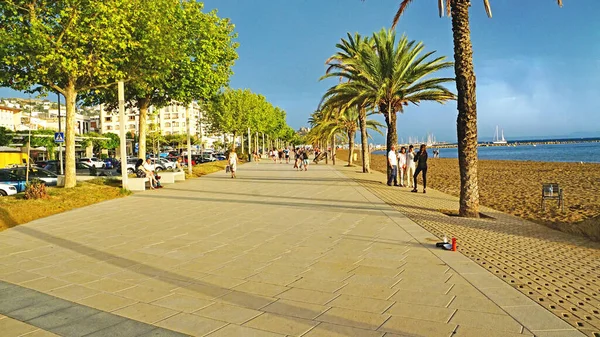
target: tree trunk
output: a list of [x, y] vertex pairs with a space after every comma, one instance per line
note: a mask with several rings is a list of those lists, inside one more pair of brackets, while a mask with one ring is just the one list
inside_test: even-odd
[[[190, 121], [190, 114], [189, 107], [191, 103], [187, 105], [186, 106], [185, 112], [186, 124], [186, 130], [187, 136], [186, 134], [187, 142], [187, 148], [188, 168], [188, 172], [191, 176], [193, 172], [193, 171], [191, 148]], [[138, 140], [138, 142], [140, 142], [141, 143], [142, 142]]]
[[336, 149], [336, 138], [335, 133], [332, 137], [332, 165], [335, 165]]
[[75, 87], [74, 82], [70, 81], [65, 89], [66, 112], [65, 143], [65, 171], [64, 169], [65, 177], [65, 188], [72, 188], [76, 186], [75, 154], [75, 123], [76, 125], [75, 109], [77, 94]]
[[477, 145], [477, 121], [476, 98], [476, 81], [472, 57], [472, 48], [469, 24], [469, 14], [470, 0], [452, 0], [451, 5], [454, 46], [455, 69], [458, 98], [457, 102], [458, 110], [457, 125], [458, 147], [459, 166], [461, 182], [459, 215], [466, 217], [479, 217], [479, 199], [477, 166], [478, 162]]
[[235, 131], [233, 134], [233, 139], [231, 147], [231, 149], [234, 153], [235, 151], [235, 143], [236, 137], [237, 135]]
[[355, 130], [350, 130], [349, 132], [348, 130], [349, 148], [349, 153], [348, 162], [348, 166], [352, 166], [353, 165], [353, 161], [354, 143]]
[[370, 166], [370, 154], [368, 146], [368, 137], [366, 121], [366, 111], [363, 109], [359, 109], [359, 125], [361, 133], [362, 157], [363, 173], [371, 173]]
[[396, 124], [397, 116], [395, 112], [387, 112], [387, 106], [380, 106], [380, 111], [384, 114], [387, 127], [386, 146], [386, 150], [387, 176], [391, 175], [391, 167], [387, 158], [387, 154], [391, 151], [391, 147], [397, 144], [397, 139]]
[[139, 124], [138, 157], [145, 160], [146, 156], [146, 152], [147, 126], [147, 117], [150, 100], [147, 98], [139, 98], [137, 103], [139, 111]]

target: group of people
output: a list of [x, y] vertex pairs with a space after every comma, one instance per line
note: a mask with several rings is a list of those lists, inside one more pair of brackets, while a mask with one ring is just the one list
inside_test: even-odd
[[[422, 171], [423, 181], [423, 193], [426, 193], [427, 159], [428, 159], [427, 146], [422, 144], [418, 152], [415, 154], [413, 145], [408, 146], [408, 152], [405, 146], [401, 147], [400, 152], [396, 153], [396, 146], [393, 144], [387, 156], [388, 164], [391, 168], [387, 183], [388, 186], [396, 186], [414, 188], [410, 191], [417, 193], [417, 177]], [[398, 175], [400, 178], [400, 183], [398, 183]]]
[[303, 170], [306, 171], [308, 170], [309, 162], [309, 150], [307, 149], [297, 148], [293, 150], [295, 155], [294, 162], [294, 168], [301, 171]]
[[289, 164], [290, 160], [290, 151], [288, 148], [280, 149], [273, 148], [273, 149], [269, 151], [269, 156], [276, 164], [279, 159], [279, 163], [282, 164], [285, 159], [286, 164]]

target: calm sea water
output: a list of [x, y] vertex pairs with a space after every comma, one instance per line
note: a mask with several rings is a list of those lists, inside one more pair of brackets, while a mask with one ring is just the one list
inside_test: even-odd
[[[572, 144], [563, 144], [541, 145], [534, 146], [530, 145], [508, 146], [478, 147], [478, 158], [484, 160], [506, 160], [529, 161], [558, 162], [573, 162], [600, 163], [600, 143], [576, 143]], [[458, 158], [458, 153], [456, 148], [444, 148], [440, 150], [440, 158]], [[376, 151], [377, 154], [384, 154], [384, 151]], [[432, 156], [432, 150], [428, 149], [430, 156]]]

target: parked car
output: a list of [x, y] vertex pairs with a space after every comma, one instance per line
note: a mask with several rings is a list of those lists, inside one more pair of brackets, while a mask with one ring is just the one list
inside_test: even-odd
[[163, 165], [162, 166], [166, 169], [172, 169], [172, 170], [176, 168], [176, 160], [174, 161], [169, 161], [168, 159], [164, 158], [158, 158], [160, 159], [156, 159], [157, 164]]
[[105, 168], [109, 169], [113, 169], [120, 165], [120, 161], [115, 158], [106, 158], [105, 160], [104, 158]]
[[93, 157], [89, 158], [83, 157], [85, 158], [80, 158], [79, 161], [82, 162], [86, 163], [91, 166], [93, 166], [97, 168], [105, 168], [106, 166], [106, 164], [102, 161], [97, 158]]
[[215, 160], [222, 161], [220, 160], [225, 160], [228, 158], [224, 155], [226, 154], [220, 153], [214, 153], [213, 156], [217, 159]]
[[[126, 167], [127, 167], [127, 171], [130, 175], [131, 174], [135, 172], [135, 165], [138, 160], [138, 158], [129, 158], [128, 157]], [[116, 172], [119, 174], [121, 174], [121, 166], [119, 165], [118, 164]]]
[[211, 153], [203, 153], [200, 157], [200, 161], [201, 163], [212, 162], [217, 161], [216, 157]]
[[[112, 175], [111, 171], [105, 170], [100, 170], [83, 162], [75, 162], [76, 175], [83, 176], [103, 176]], [[49, 161], [47, 165], [43, 168], [53, 173], [60, 174], [60, 167], [58, 161]], [[64, 171], [64, 163], [63, 161], [63, 173]]]
[[7, 196], [17, 194], [17, 189], [14, 185], [7, 183], [0, 183], [0, 196]]
[[[9, 184], [13, 186], [17, 189], [17, 192], [21, 192], [25, 190], [27, 167], [17, 167], [15, 168], [4, 169], [0, 170], [0, 182]], [[56, 186], [58, 181], [58, 176], [52, 172], [46, 170], [41, 168], [35, 167], [31, 167], [29, 170], [29, 179], [38, 179], [44, 182], [48, 186]]]

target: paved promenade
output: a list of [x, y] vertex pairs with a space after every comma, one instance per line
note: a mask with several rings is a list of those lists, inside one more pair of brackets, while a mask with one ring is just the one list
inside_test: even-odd
[[237, 179], [231, 179], [223, 172], [169, 186], [163, 190], [150, 191], [57, 215], [0, 232], [0, 336], [240, 336], [387, 336], [582, 336], [580, 332], [461, 253], [437, 250], [431, 247], [437, 238], [398, 210], [382, 201], [368, 181], [378, 180], [376, 173], [367, 181], [353, 181], [353, 169], [337, 169], [323, 165], [311, 166], [309, 172], [296, 172], [288, 164], [259, 163], [240, 166]]

